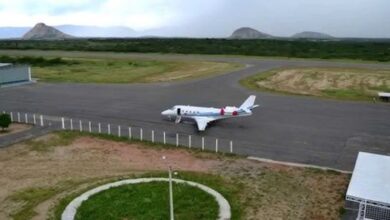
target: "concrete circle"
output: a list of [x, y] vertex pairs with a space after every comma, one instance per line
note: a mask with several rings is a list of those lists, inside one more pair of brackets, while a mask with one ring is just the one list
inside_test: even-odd
[[[132, 179], [124, 180], [106, 184], [90, 190], [84, 193], [73, 200], [67, 206], [62, 214], [61, 219], [64, 220], [74, 220], [77, 210], [81, 206], [82, 202], [86, 201], [91, 196], [105, 190], [123, 185], [132, 184], [146, 183], [153, 182], [167, 182], [170, 180], [167, 178], [139, 178], [137, 179]], [[213, 196], [216, 200], [219, 206], [219, 213], [218, 220], [227, 220], [231, 218], [231, 210], [230, 205], [226, 199], [219, 193], [211, 188], [201, 184], [195, 182], [178, 179], [172, 179], [173, 182], [178, 183], [183, 183], [199, 188]]]

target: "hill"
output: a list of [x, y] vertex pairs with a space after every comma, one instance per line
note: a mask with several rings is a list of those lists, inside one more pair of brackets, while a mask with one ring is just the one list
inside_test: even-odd
[[53, 27], [45, 25], [44, 23], [38, 23], [30, 30], [25, 34], [23, 35], [22, 39], [25, 40], [60, 40], [64, 39], [73, 38], [73, 36], [64, 33], [60, 31]]
[[297, 33], [291, 36], [293, 38], [310, 39], [334, 39], [334, 37], [330, 35], [323, 33], [317, 32], [305, 31], [303, 32]]
[[230, 37], [230, 38], [235, 39], [257, 39], [272, 38], [272, 36], [268, 34], [261, 32], [252, 28], [247, 27], [243, 27], [234, 31]]

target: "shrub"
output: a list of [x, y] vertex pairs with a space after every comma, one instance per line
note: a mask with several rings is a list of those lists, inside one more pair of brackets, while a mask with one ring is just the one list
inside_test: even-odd
[[9, 114], [3, 113], [4, 114], [0, 114], [0, 127], [1, 127], [3, 131], [7, 128], [8, 128], [11, 123], [11, 118]]

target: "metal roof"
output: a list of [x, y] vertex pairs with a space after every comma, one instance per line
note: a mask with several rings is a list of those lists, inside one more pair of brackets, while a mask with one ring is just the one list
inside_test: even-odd
[[349, 186], [346, 194], [347, 198], [351, 196], [353, 200], [357, 200], [370, 202], [382, 204], [388, 206], [390, 205], [390, 156], [381, 155], [363, 152], [359, 152], [356, 162], [355, 166]]
[[390, 97], [390, 93], [382, 92], [378, 92], [378, 96], [383, 97]]
[[0, 63], [0, 67], [5, 66], [13, 65], [10, 63]]

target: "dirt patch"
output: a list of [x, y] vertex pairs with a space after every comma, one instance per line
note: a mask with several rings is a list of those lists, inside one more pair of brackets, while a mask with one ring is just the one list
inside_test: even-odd
[[32, 127], [31, 125], [15, 123], [12, 123], [7, 130], [3, 132], [3, 131], [0, 130], [0, 137], [15, 133], [21, 132], [29, 129]]
[[[81, 187], [87, 181], [123, 176], [127, 176], [148, 171], [165, 171], [168, 165], [166, 161], [161, 159], [163, 155], [167, 156], [174, 170], [193, 171], [215, 174], [222, 177], [233, 184], [241, 184], [240, 201], [243, 205], [246, 219], [267, 219], [271, 216], [281, 219], [330, 219], [338, 219], [338, 210], [342, 205], [343, 197], [349, 177], [342, 174], [330, 174], [325, 172], [257, 162], [233, 157], [216, 156], [212, 153], [191, 152], [184, 149], [170, 148], [156, 148], [136, 143], [122, 142], [117, 142], [89, 136], [77, 136], [69, 142], [61, 140], [62, 136], [56, 133], [45, 136], [0, 150], [0, 204], [0, 219], [9, 219], [11, 214], [21, 209], [24, 203], [18, 202], [9, 198], [24, 192], [28, 189], [43, 189], [43, 192], [27, 190], [29, 196], [34, 195], [54, 192], [32, 206], [34, 211], [32, 219], [46, 219], [50, 209], [60, 199], [75, 190], [73, 183], [82, 183]], [[50, 143], [51, 147], [46, 145], [43, 152], [37, 145], [44, 145]]]

